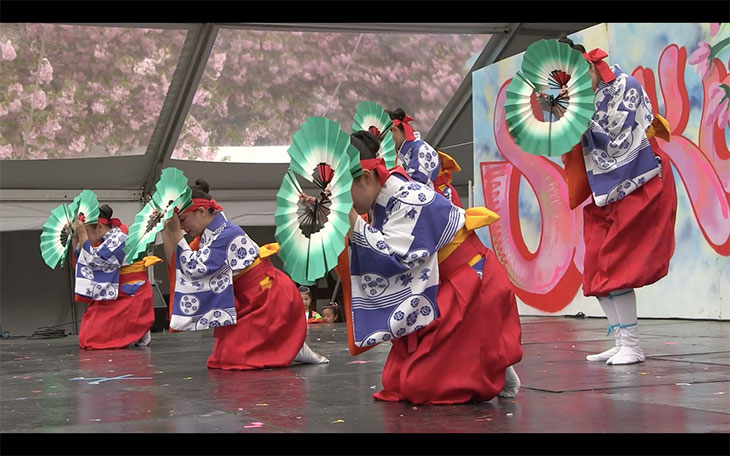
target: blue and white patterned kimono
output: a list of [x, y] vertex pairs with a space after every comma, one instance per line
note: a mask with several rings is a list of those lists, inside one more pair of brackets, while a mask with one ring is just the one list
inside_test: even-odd
[[590, 123], [588, 131], [583, 136], [582, 145], [587, 175], [596, 206], [603, 206], [622, 199], [661, 172], [661, 161], [654, 156], [645, 132], [654, 118], [649, 99], [636, 78], [623, 72], [618, 65], [613, 65], [612, 70], [617, 79], [607, 85], [602, 81], [598, 84], [594, 102], [596, 111]]
[[453, 205], [445, 198], [423, 184], [407, 180], [404, 176], [394, 173], [387, 179], [378, 196], [372, 214], [372, 226], [358, 217], [350, 239], [350, 261], [352, 292], [352, 313], [355, 343], [359, 346], [368, 346], [407, 335], [431, 323], [439, 316], [436, 300], [439, 278], [439, 271], [437, 251], [450, 242], [458, 230], [464, 226], [465, 218], [464, 210]]
[[[93, 248], [88, 240], [81, 247], [76, 249], [77, 261], [75, 275], [75, 293], [93, 300], [104, 301], [109, 301], [117, 299], [119, 291], [120, 268], [128, 264], [124, 260], [125, 255], [123, 249], [127, 235], [118, 227], [114, 227], [103, 236], [101, 244]], [[144, 281], [122, 285], [125, 293], [132, 295], [139, 287], [143, 285]]]
[[414, 132], [415, 140], [411, 141], [408, 140], [404, 141], [397, 153], [398, 160], [405, 169], [407, 174], [414, 180], [426, 185], [431, 189], [435, 188], [433, 182], [438, 174], [441, 166], [438, 154], [428, 143], [420, 139], [420, 132]]
[[184, 238], [178, 244], [176, 250], [176, 267], [173, 309], [170, 327], [182, 331], [194, 331], [236, 324], [236, 314], [233, 285], [233, 275], [251, 265], [259, 257], [259, 246], [238, 226], [227, 220], [223, 213], [217, 213], [201, 235], [198, 250], [193, 251]]

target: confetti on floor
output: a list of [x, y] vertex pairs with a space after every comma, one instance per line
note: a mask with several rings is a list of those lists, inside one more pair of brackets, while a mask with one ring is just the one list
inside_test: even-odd
[[676, 342], [666, 342], [665, 345], [672, 345], [676, 344]]
[[505, 415], [509, 417], [513, 416], [513, 413], [508, 413]]
[[244, 426], [244, 428], [259, 428], [263, 426], [263, 423], [259, 422], [252, 422], [251, 425]]
[[336, 420], [333, 420], [332, 423], [344, 423], [344, 420], [340, 419]]
[[714, 393], [714, 395], [723, 395], [727, 393], [724, 392], [716, 392], [718, 393]]
[[256, 406], [268, 406], [268, 404], [266, 403], [257, 403]]
[[640, 372], [640, 375], [646, 375], [649, 373], [647, 372]]
[[348, 364], [365, 364], [373, 362], [371, 361], [367, 361], [358, 360], [354, 361], [348, 362]]
[[181, 380], [190, 380], [193, 378], [191, 377], [186, 377]]
[[689, 386], [692, 384], [688, 383], [676, 383], [676, 386]]

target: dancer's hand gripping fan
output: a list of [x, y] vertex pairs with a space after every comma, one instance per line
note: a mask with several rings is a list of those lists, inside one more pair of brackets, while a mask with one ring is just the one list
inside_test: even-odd
[[[297, 283], [310, 285], [336, 267], [338, 256], [344, 248], [346, 235], [350, 227], [349, 212], [352, 206], [351, 189], [353, 174], [360, 172], [359, 153], [350, 143], [350, 136], [341, 129], [338, 123], [323, 117], [310, 117], [294, 135], [292, 143], [288, 150], [291, 159], [289, 169], [283, 178], [281, 187], [277, 195], [277, 206], [274, 217], [276, 226], [275, 237], [280, 246], [279, 255], [283, 262], [283, 269]], [[316, 185], [318, 194], [314, 196], [306, 195], [297, 180], [296, 174]]]
[[389, 116], [381, 106], [375, 102], [371, 101], [365, 101], [358, 104], [352, 127], [352, 132], [363, 130], [369, 131], [379, 137], [381, 141], [380, 147], [377, 156], [383, 158], [388, 169], [393, 168], [396, 164], [397, 154], [395, 150], [395, 142], [391, 130], [392, 122]]
[[521, 67], [507, 88], [505, 104], [505, 118], [509, 132], [518, 146], [525, 151], [536, 155], [556, 156], [568, 151], [579, 142], [595, 111], [593, 103], [594, 96], [588, 63], [580, 53], [569, 46], [554, 40], [540, 40], [529, 46], [524, 55]]
[[96, 195], [93, 191], [86, 189], [74, 198], [73, 204], [76, 209], [73, 217], [78, 217], [86, 225], [97, 223], [99, 214], [99, 203]]
[[132, 263], [142, 257], [145, 253], [149, 244], [155, 241], [155, 237], [164, 227], [165, 221], [171, 217], [176, 209], [180, 213], [192, 205], [191, 189], [188, 185], [188, 181], [183, 172], [173, 167], [163, 169], [160, 178], [155, 187], [155, 192], [150, 200], [135, 217], [134, 222], [129, 229], [129, 233], [124, 247], [125, 259], [128, 263]]

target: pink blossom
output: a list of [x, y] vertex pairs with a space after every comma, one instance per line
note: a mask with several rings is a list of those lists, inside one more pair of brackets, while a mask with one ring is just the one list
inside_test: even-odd
[[120, 102], [129, 95], [129, 91], [126, 89], [120, 86], [116, 86], [111, 90], [110, 95], [111, 99], [116, 102]]
[[47, 103], [46, 96], [45, 92], [43, 90], [39, 90], [31, 95], [31, 106], [33, 109], [42, 110], [46, 107]]
[[698, 47], [692, 54], [689, 59], [689, 63], [697, 66], [697, 71], [701, 78], [704, 78], [709, 71], [710, 63], [709, 58], [711, 51], [710, 45], [706, 42], [700, 42]]
[[228, 106], [227, 104], [228, 98], [224, 98], [226, 99], [222, 100], [215, 104], [215, 108], [216, 112], [220, 117], [224, 117], [227, 116], [228, 112]]
[[12, 153], [12, 147], [9, 143], [4, 145], [0, 145], [0, 159], [6, 159], [11, 157]]
[[720, 27], [720, 23], [710, 23], [710, 29], [711, 37], [714, 37], [717, 33], [718, 32]]
[[201, 87], [199, 87], [193, 99], [193, 103], [205, 107], [209, 105], [212, 94], [207, 90]]
[[140, 123], [139, 123], [133, 118], [129, 120], [129, 122], [130, 128], [135, 131], [138, 131], [140, 127]]
[[94, 52], [94, 56], [98, 59], [105, 57], [106, 53], [105, 49], [101, 44], [97, 44], [95, 47]]
[[53, 68], [47, 58], [43, 58], [41, 62], [39, 70], [39, 80], [41, 84], [50, 82], [53, 78]]
[[46, 138], [53, 139], [55, 138], [56, 132], [60, 131], [62, 128], [59, 123], [55, 118], [49, 118], [43, 126], [41, 132]]
[[0, 117], [7, 115], [9, 113], [9, 109], [5, 106], [0, 104]]
[[8, 107], [9, 111], [15, 113], [13, 112], [18, 112], [21, 110], [22, 106], [21, 100], [17, 99], [16, 99], [10, 103]]
[[93, 113], [102, 114], [106, 113], [107, 109], [105, 105], [102, 103], [98, 101], [97, 101], [93, 103], [92, 102], [91, 109]]
[[149, 59], [150, 58], [146, 58], [140, 62], [136, 66], [135, 64], [134, 72], [139, 75], [151, 75], [156, 73], [156, 68], [153, 60]]
[[730, 110], [728, 109], [730, 105], [730, 88], [727, 84], [714, 83], [710, 85], [708, 93], [709, 95], [708, 106], [707, 125], [716, 122], [718, 128], [723, 128], [730, 118]]
[[69, 150], [73, 152], [80, 153], [86, 150], [86, 139], [83, 135], [74, 139], [69, 146]]
[[13, 83], [15, 84], [11, 84], [8, 88], [8, 94], [12, 94], [15, 93], [19, 95], [21, 95], [22, 94], [24, 90], [22, 85], [18, 83]]
[[213, 70], [217, 72], [221, 72], [222, 70], [227, 57], [227, 53], [217, 53], [213, 55], [212, 62], [212, 66]]
[[24, 131], [20, 134], [25, 142], [32, 145], [35, 144], [38, 137], [38, 135], [37, 131], [33, 130], [28, 130], [30, 131]]
[[2, 49], [1, 51], [3, 60], [7, 60], [11, 61], [15, 59], [17, 55], [11, 41], [7, 40], [5, 43], [0, 45]]

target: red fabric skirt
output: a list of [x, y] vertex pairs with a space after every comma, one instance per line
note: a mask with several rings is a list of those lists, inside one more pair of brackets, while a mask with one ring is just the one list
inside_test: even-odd
[[[386, 401], [408, 401], [415, 404], [457, 404], [472, 401], [486, 401], [492, 399], [505, 387], [505, 368], [518, 362], [522, 359], [521, 330], [515, 297], [504, 269], [490, 250], [473, 233], [445, 260], [439, 264], [439, 284], [437, 299], [440, 316], [428, 326], [401, 339], [394, 340], [382, 374], [383, 390], [373, 395], [375, 399]], [[478, 253], [485, 256], [483, 276], [481, 281], [476, 271], [466, 263]]]
[[600, 207], [591, 202], [583, 208], [585, 253], [583, 280], [583, 291], [585, 296], [606, 296], [612, 291], [630, 288], [636, 288], [654, 283], [667, 274], [675, 243], [674, 232], [677, 204], [676, 191], [670, 161], [663, 153], [655, 151], [662, 159], [662, 175], [654, 177], [638, 189], [619, 201]]
[[[303, 345], [307, 329], [301, 296], [297, 287], [286, 274], [274, 267], [268, 259], [262, 259], [261, 263], [234, 280], [235, 307], [237, 312], [237, 324], [229, 326], [214, 328], [215, 345], [207, 363], [208, 368], [230, 370], [248, 370], [289, 366]], [[260, 282], [268, 277], [273, 281], [270, 286], [262, 286]]]
[[82, 318], [79, 336], [79, 344], [82, 349], [112, 349], [125, 348], [142, 338], [155, 322], [153, 289], [147, 279], [147, 271], [120, 275], [120, 284], [133, 281], [144, 280], [144, 284], [131, 296], [123, 292], [120, 286], [117, 299], [112, 301], [91, 301]]

